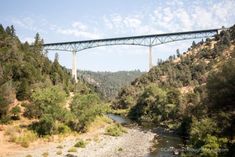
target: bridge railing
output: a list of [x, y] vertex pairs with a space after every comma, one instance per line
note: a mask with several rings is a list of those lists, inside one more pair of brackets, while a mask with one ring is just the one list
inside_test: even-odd
[[87, 49], [104, 46], [121, 45], [127, 45], [148, 46], [156, 46], [158, 45], [176, 41], [192, 39], [204, 38], [208, 38], [213, 36], [218, 33], [219, 29], [212, 29], [208, 30], [193, 31], [185, 32], [170, 33], [164, 34], [155, 34], [151, 35], [135, 36], [130, 37], [112, 38], [102, 39], [92, 40], [78, 41], [66, 42], [54, 43], [44, 44], [44, 49], [48, 50], [67, 51], [77, 51], [75, 52], [81, 51]]

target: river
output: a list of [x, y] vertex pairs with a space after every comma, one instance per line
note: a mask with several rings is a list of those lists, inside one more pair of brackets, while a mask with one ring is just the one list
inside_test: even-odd
[[[174, 155], [173, 152], [174, 149], [180, 149], [181, 145], [182, 147], [182, 142], [181, 138], [174, 134], [166, 131], [162, 128], [151, 126], [152, 127], [147, 127], [144, 129], [152, 129], [150, 130], [158, 135], [157, 139], [158, 143], [155, 150], [146, 155], [145, 157], [176, 157], [180, 155]], [[108, 114], [108, 117], [117, 122], [125, 125], [132, 124], [131, 120], [121, 116], [112, 114]], [[176, 150], [175, 152], [177, 152]]]

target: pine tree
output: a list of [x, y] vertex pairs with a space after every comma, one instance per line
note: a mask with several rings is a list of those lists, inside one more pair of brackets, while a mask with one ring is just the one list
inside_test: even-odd
[[180, 57], [180, 53], [178, 48], [176, 51], [177, 57]]
[[20, 85], [17, 91], [16, 96], [18, 100], [25, 100], [29, 98], [30, 94], [30, 90], [29, 83], [28, 84], [27, 80], [24, 79]]

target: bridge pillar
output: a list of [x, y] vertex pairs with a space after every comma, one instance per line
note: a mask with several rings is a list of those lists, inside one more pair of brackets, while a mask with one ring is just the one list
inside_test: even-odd
[[72, 80], [73, 78], [76, 83], [77, 83], [78, 79], [77, 81], [77, 65], [76, 58], [77, 60], [76, 55], [77, 52], [75, 50], [73, 51], [72, 52]]
[[151, 69], [153, 65], [152, 64], [152, 45], [150, 45], [149, 48], [149, 71]]

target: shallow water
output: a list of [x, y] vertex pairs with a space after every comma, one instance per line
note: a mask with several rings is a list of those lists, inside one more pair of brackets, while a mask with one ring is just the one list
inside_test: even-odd
[[123, 117], [119, 115], [111, 114], [107, 114], [107, 116], [116, 122], [122, 124], [129, 124], [132, 122], [127, 118]]
[[179, 137], [171, 135], [159, 135], [159, 138], [157, 139], [159, 143], [158, 142], [157, 148], [156, 150], [148, 154], [146, 157], [175, 157], [178, 156], [173, 154], [173, 149], [180, 149], [180, 146], [178, 145], [182, 144], [182, 140]]
[[[163, 128], [158, 128], [151, 126], [149, 126], [145, 127], [158, 135], [157, 140], [158, 142], [157, 149], [154, 151], [145, 156], [146, 157], [176, 157], [178, 156], [173, 154], [173, 149], [180, 149], [180, 145], [182, 145], [182, 141], [181, 138], [175, 135], [170, 132], [165, 131]], [[107, 116], [113, 120], [118, 123], [125, 124], [131, 124], [131, 120], [130, 120], [127, 118], [120, 116], [121, 115], [108, 114]]]

